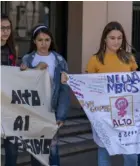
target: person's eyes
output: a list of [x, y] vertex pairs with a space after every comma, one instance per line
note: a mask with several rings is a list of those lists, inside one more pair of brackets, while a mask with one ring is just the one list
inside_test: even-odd
[[42, 39], [38, 39], [38, 41], [44, 41]]
[[115, 37], [110, 37], [111, 40], [115, 40]]
[[48, 38], [44, 40], [47, 41], [47, 42], [51, 40]]

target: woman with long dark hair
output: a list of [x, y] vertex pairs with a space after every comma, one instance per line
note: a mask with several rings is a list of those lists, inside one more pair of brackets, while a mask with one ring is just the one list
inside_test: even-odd
[[8, 17], [8, 16], [2, 14], [1, 17], [1, 65], [4, 65], [15, 66], [16, 64], [18, 53], [17, 52], [17, 46], [15, 44], [14, 40], [12, 27], [12, 23]]
[[[117, 22], [111, 22], [106, 25], [106, 26], [103, 31], [102, 37], [101, 38], [100, 47], [97, 53], [91, 57], [87, 65], [86, 72], [89, 73], [102, 73], [121, 72], [129, 72], [134, 71], [137, 69], [137, 65], [135, 61], [135, 59], [132, 54], [128, 52], [128, 48], [129, 46], [127, 42], [125, 33], [121, 24]], [[111, 166], [110, 156], [100, 140], [93, 128], [94, 139], [98, 146], [99, 146], [98, 151], [98, 166]], [[124, 166], [137, 166], [137, 155], [133, 154], [135, 155], [123, 155], [124, 157]]]
[[[14, 43], [14, 40], [12, 27], [12, 23], [8, 17], [8, 16], [2, 14], [1, 17], [1, 65], [14, 66], [16, 66], [17, 56], [17, 48]], [[18, 150], [17, 145], [10, 142], [8, 136], [5, 140], [4, 138], [5, 157], [5, 166], [14, 166], [16, 165], [17, 157]]]
[[[32, 32], [31, 42], [29, 52], [23, 57], [21, 66], [21, 70], [25, 70], [29, 68], [34, 69], [41, 69], [39, 70], [47, 69], [50, 76], [51, 81], [52, 85], [52, 111], [54, 111], [56, 116], [56, 121], [58, 126], [62, 126], [66, 118], [67, 113], [69, 109], [70, 103], [70, 101], [69, 88], [67, 84], [63, 84], [65, 83], [65, 75], [62, 73], [68, 72], [68, 69], [67, 64], [63, 57], [56, 52], [56, 50], [53, 37], [51, 33], [48, 28], [44, 25], [39, 25], [34, 28]], [[52, 144], [50, 150], [50, 165], [53, 166], [60, 166], [60, 162], [58, 150], [57, 139], [56, 137], [52, 142]], [[36, 159], [32, 157], [32, 165], [35, 166], [39, 166], [40, 164]]]

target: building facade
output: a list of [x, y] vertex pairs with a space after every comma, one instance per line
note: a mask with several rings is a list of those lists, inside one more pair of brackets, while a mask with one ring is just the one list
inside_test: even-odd
[[[123, 25], [129, 44], [132, 45], [140, 52], [140, 2], [122, 1], [6, 1], [1, 3], [1, 7], [2, 13], [8, 14], [11, 20], [12, 20], [15, 37], [16, 42], [19, 47], [19, 60], [28, 51], [30, 39], [30, 33], [32, 28], [38, 24], [44, 24], [48, 26], [52, 32], [55, 39], [58, 50], [64, 57], [67, 61], [69, 66], [69, 73], [84, 73], [86, 65], [90, 56], [97, 52], [98, 49], [102, 31], [106, 24], [111, 21], [119, 21]], [[78, 103], [73, 94], [72, 97], [72, 107], [79, 107]], [[94, 147], [93, 160], [93, 166], [96, 161], [97, 148]], [[28, 164], [31, 161], [28, 155], [28, 163], [26, 157], [22, 156], [20, 157], [25, 159], [19, 162], [24, 162]], [[88, 133], [90, 131], [85, 124], [81, 125], [80, 123], [81, 128], [87, 127], [84, 132]], [[89, 146], [93, 145], [92, 139], [90, 144], [87, 142]], [[82, 116], [81, 115], [78, 111], [78, 116]], [[76, 128], [78, 132], [80, 128]], [[75, 147], [75, 144], [71, 145], [71, 146]], [[117, 160], [116, 164], [118, 164], [119, 160]], [[76, 111], [74, 108], [74, 113]], [[89, 149], [91, 150], [91, 146]], [[71, 132], [71, 130], [68, 131]], [[80, 144], [81, 147], [81, 141]]]
[[56, 41], [58, 47], [58, 51], [64, 56], [67, 61], [69, 65], [70, 73], [80, 73], [85, 71], [85, 67], [90, 56], [96, 52], [99, 46], [99, 41], [104, 27], [108, 22], [113, 21], [119, 21], [123, 26], [125, 30], [128, 41], [130, 45], [134, 43], [135, 47], [136, 45], [139, 50], [140, 40], [140, 2], [135, 3], [130, 1], [67, 1], [45, 1], [47, 2], [39, 1], [9, 1], [5, 2], [2, 2], [2, 13], [5, 13], [9, 15], [13, 23], [13, 27], [15, 32], [15, 37], [16, 41], [19, 46], [20, 54], [21, 58], [27, 51], [29, 47], [29, 38], [31, 29], [36, 25], [44, 23], [50, 28]]

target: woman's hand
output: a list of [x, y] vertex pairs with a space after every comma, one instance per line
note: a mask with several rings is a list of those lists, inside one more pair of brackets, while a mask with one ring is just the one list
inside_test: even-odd
[[28, 67], [26, 65], [22, 64], [20, 66], [20, 70], [23, 71], [28, 69]]
[[62, 121], [57, 121], [57, 125], [60, 127], [64, 125], [64, 122]]
[[36, 66], [36, 70], [37, 69], [43, 70], [47, 68], [49, 66], [46, 64], [47, 63], [41, 62]]
[[61, 83], [64, 84], [68, 81], [68, 77], [66, 73], [64, 72], [62, 72], [61, 75]]

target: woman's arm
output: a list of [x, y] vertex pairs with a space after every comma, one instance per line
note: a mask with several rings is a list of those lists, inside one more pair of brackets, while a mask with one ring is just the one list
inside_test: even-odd
[[63, 72], [68, 73], [68, 66], [65, 60], [63, 59], [62, 63], [61, 64], [61, 75], [60, 80], [61, 78], [59, 93], [58, 98], [58, 102], [57, 102], [58, 104], [56, 110], [56, 119], [58, 124], [63, 124], [63, 123], [66, 119], [68, 112], [70, 108], [70, 88], [67, 84], [63, 84], [61, 83], [63, 78], [61, 77], [65, 76], [63, 74], [65, 73]]
[[23, 71], [28, 69], [29, 68], [28, 61], [28, 56], [30, 55], [26, 55], [24, 56], [23, 56], [21, 65], [20, 66], [20, 70]]

